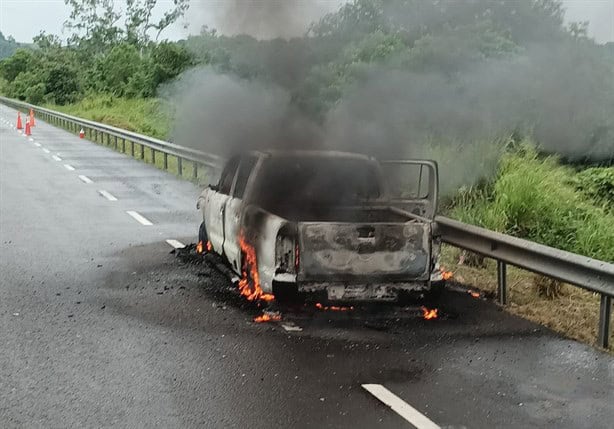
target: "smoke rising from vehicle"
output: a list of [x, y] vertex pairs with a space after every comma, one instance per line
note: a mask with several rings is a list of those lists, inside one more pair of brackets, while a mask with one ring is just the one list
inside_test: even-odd
[[[614, 69], [595, 59], [602, 54], [589, 46], [590, 42], [570, 39], [565, 41], [546, 40], [529, 44], [514, 54], [494, 59], [477, 58], [469, 64], [452, 64], [451, 71], [411, 71], [392, 62], [364, 66], [353, 82], [345, 86], [340, 100], [327, 111], [323, 118], [315, 119], [296, 104], [296, 94], [303, 90], [301, 81], [277, 82], [241, 78], [207, 68], [189, 71], [168, 91], [176, 102], [178, 120], [174, 138], [177, 142], [226, 156], [242, 150], [264, 148], [323, 148], [363, 152], [382, 158], [427, 157], [440, 162], [444, 191], [463, 185], [469, 185], [492, 172], [502, 149], [512, 136], [532, 134], [544, 150], [573, 159], [612, 159], [614, 155], [614, 135], [612, 129], [614, 113], [614, 85], [603, 86]], [[224, 11], [223, 25], [264, 35], [290, 34], [289, 30], [299, 25], [290, 16], [300, 14], [300, 2], [259, 1], [255, 2], [230, 1]], [[281, 50], [274, 63], [264, 63], [278, 74], [296, 67], [297, 51]], [[290, 51], [294, 58], [283, 57]]]
[[197, 2], [192, 5], [193, 13], [202, 18], [207, 15], [212, 15], [217, 30], [226, 35], [248, 34], [259, 39], [270, 39], [280, 37], [285, 38], [302, 36], [311, 22], [317, 21], [325, 13], [332, 11], [342, 4], [342, 0], [227, 0], [220, 2]]

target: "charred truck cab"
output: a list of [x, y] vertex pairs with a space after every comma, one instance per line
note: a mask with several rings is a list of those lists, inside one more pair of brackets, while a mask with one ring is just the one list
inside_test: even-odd
[[212, 184], [201, 193], [197, 205], [203, 216], [199, 239], [212, 251], [223, 257], [241, 278], [242, 293], [252, 300], [273, 295], [283, 298], [299, 293], [324, 294], [330, 301], [393, 301], [407, 293], [423, 293], [441, 286], [442, 278], [438, 263], [439, 241], [434, 233], [434, 217], [437, 209], [438, 179], [437, 164], [431, 160], [379, 161], [360, 154], [325, 151], [261, 151], [248, 153], [229, 159], [216, 186]]

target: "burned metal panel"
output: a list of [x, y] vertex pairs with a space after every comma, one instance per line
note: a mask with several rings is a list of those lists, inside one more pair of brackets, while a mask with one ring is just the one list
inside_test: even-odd
[[367, 276], [374, 279], [401, 278], [407, 280], [427, 280], [430, 272], [430, 224], [416, 221], [410, 221], [403, 224], [393, 223], [358, 224], [344, 223], [299, 223], [299, 233], [302, 253], [301, 254], [300, 279], [327, 278], [335, 279]]
[[287, 220], [266, 211], [254, 205], [248, 205], [244, 209], [241, 225], [241, 230], [245, 237], [245, 240], [249, 243], [256, 249], [260, 286], [264, 292], [268, 293], [272, 292], [272, 285], [276, 269], [275, 252], [276, 241], [277, 235], [281, 228], [288, 224]]
[[350, 284], [339, 282], [335, 283], [325, 282], [304, 282], [299, 285], [299, 291], [307, 293], [322, 292], [326, 292], [328, 300], [333, 301], [395, 301], [399, 298], [399, 293], [423, 293], [429, 290], [429, 286], [427, 282], [421, 281], [403, 282], [393, 283], [379, 282], [375, 284], [366, 283]]

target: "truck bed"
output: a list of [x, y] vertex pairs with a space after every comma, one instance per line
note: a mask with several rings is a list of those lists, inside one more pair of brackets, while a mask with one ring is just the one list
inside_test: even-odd
[[272, 213], [276, 215], [294, 222], [330, 222], [353, 223], [404, 223], [416, 219], [409, 213], [404, 213], [386, 206], [340, 207], [342, 208], [320, 207], [308, 207], [293, 205], [291, 206], [280, 206], [273, 209]]

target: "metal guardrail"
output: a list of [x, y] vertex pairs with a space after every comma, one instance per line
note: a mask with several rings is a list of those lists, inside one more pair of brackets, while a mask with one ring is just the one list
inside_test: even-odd
[[[598, 337], [598, 344], [605, 349], [609, 343], [612, 300], [614, 296], [614, 264], [604, 262], [474, 226], [439, 216], [435, 219], [442, 241], [456, 247], [480, 254], [497, 261], [498, 299], [501, 305], [507, 305], [507, 264], [562, 281], [601, 295]], [[121, 151], [126, 153], [126, 143], [130, 143], [130, 154], [135, 157], [135, 143], [139, 148], [139, 158], [145, 160], [145, 147], [151, 151], [151, 160], [156, 164], [156, 152], [163, 155], [162, 169], [169, 170], [168, 155], [177, 158], [177, 173], [183, 177], [183, 162], [187, 161], [192, 164], [191, 179], [199, 179], [198, 170], [205, 168], [219, 170], [223, 160], [217, 156], [110, 126], [86, 120], [4, 97], [0, 97], [0, 102], [16, 109], [26, 111], [33, 109], [39, 118], [75, 133], [84, 129], [91, 140], [105, 144], [119, 150], [118, 140], [121, 140]]]
[[601, 295], [598, 343], [604, 348], [608, 347], [609, 339], [612, 299], [614, 295], [614, 264], [601, 261], [542, 245], [537, 243], [481, 228], [444, 217], [438, 216], [436, 220], [438, 232], [443, 242], [479, 254], [497, 261], [498, 297], [500, 305], [507, 305], [507, 264], [562, 281]]
[[[0, 103], [19, 110], [26, 112], [32, 109], [36, 112], [37, 117], [51, 124], [58, 126], [76, 134], [83, 130], [87, 139], [103, 144], [142, 160], [150, 161], [166, 171], [173, 169], [180, 176], [184, 176], [184, 172], [190, 173], [188, 177], [195, 180], [199, 179], [199, 174], [209, 169], [217, 170], [222, 162], [218, 156], [194, 149], [139, 134], [104, 124], [76, 117], [70, 115], [0, 96]], [[169, 155], [175, 158], [173, 165], [169, 164]], [[191, 168], [185, 168], [186, 161]]]

